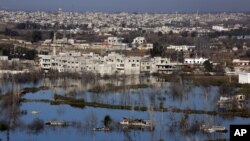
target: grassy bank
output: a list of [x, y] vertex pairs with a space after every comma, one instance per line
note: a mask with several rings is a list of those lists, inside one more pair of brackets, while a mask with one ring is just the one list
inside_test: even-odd
[[109, 83], [111, 84], [102, 85], [102, 86], [100, 85], [96, 86], [91, 89], [87, 90], [90, 92], [99, 93], [108, 92], [119, 91], [123, 90], [134, 89], [145, 88], [150, 87], [150, 85], [144, 84], [131, 85], [119, 86], [114, 86], [116, 85]]
[[28, 87], [24, 88], [21, 90], [21, 94], [32, 93], [33, 93], [43, 90], [47, 90], [50, 88], [48, 87], [42, 86], [40, 87]]
[[54, 105], [63, 104], [67, 104], [74, 107], [83, 108], [85, 107], [85, 103], [84, 99], [76, 99], [72, 98], [59, 95], [55, 94], [54, 97], [54, 101], [50, 101], [51, 104]]
[[184, 80], [188, 80], [192, 82], [193, 82], [194, 85], [211, 85], [215, 86], [230, 85], [236, 85], [238, 82], [238, 77], [236, 76], [213, 76], [201, 75], [185, 76], [186, 75], [182, 76]]
[[232, 117], [235, 116], [241, 117], [245, 117], [249, 118], [250, 116], [250, 110], [246, 109], [244, 110], [230, 111], [224, 112], [210, 111], [204, 110], [184, 109], [175, 108], [159, 107], [151, 107], [151, 108], [144, 106], [138, 106], [118, 105], [108, 104], [93, 102], [85, 102], [84, 99], [76, 99], [59, 95], [55, 95], [55, 100], [52, 101], [48, 100], [32, 100], [22, 99], [22, 102], [41, 102], [50, 103], [51, 105], [66, 104], [74, 107], [83, 108], [86, 106], [92, 107], [103, 108], [112, 109], [127, 110], [144, 111], [148, 111], [167, 112], [181, 113], [190, 114], [199, 114], [216, 115]]

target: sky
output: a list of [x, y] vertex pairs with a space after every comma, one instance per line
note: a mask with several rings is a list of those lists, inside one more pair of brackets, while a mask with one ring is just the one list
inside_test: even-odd
[[11, 10], [40, 11], [55, 11], [61, 8], [65, 11], [73, 11], [84, 12], [88, 11], [105, 12], [163, 12], [161, 13], [170, 12], [194, 12], [198, 11], [203, 12], [250, 12], [250, 0], [0, 0], [0, 9]]

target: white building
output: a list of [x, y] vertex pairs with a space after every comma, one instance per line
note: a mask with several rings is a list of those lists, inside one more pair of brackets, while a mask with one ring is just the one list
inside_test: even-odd
[[201, 58], [203, 57], [199, 58], [185, 58], [184, 61], [185, 64], [202, 64], [209, 59], [205, 58]]
[[0, 61], [7, 61], [8, 60], [8, 56], [0, 56]]
[[169, 73], [176, 69], [176, 64], [170, 63], [170, 59], [166, 58], [157, 57], [153, 58], [145, 57], [137, 57], [133, 56], [127, 57], [123, 55], [116, 53], [111, 53], [103, 57], [97, 54], [92, 53], [86, 54], [82, 54], [79, 52], [69, 52], [65, 53], [61, 53], [52, 55], [39, 55], [40, 59], [39, 60], [40, 65], [43, 70], [47, 71], [51, 69], [56, 70], [60, 72], [81, 72], [88, 71], [99, 74], [103, 75], [108, 74], [108, 75], [117, 74], [124, 74], [128, 75], [132, 74], [149, 73]]
[[176, 66], [179, 65], [175, 63], [171, 63], [169, 58], [154, 57], [153, 59], [152, 72], [156, 73], [160, 73], [169, 74], [173, 72], [173, 71], [177, 69]]
[[224, 31], [229, 31], [229, 29], [224, 27], [223, 25], [215, 25], [211, 27], [213, 28], [212, 29], [216, 31], [221, 31], [219, 32]]
[[238, 76], [239, 80], [239, 83], [242, 84], [249, 84], [250, 82], [250, 73], [241, 72], [241, 74], [240, 72]]
[[124, 70], [125, 74], [140, 74], [140, 65], [141, 57], [126, 57], [125, 59], [125, 63]]
[[194, 49], [195, 47], [196, 46], [182, 45], [171, 45], [167, 47], [167, 49], [171, 49], [177, 51], [189, 51]]
[[146, 44], [147, 42], [145, 38], [146, 37], [137, 37], [133, 40], [132, 44], [140, 44], [138, 45], [142, 44]]
[[143, 50], [153, 49], [153, 44], [149, 43], [145, 43], [147, 44], [141, 44], [138, 48], [138, 49]]
[[250, 60], [245, 60], [237, 59], [233, 59], [232, 63], [237, 66], [246, 66], [250, 65]]
[[118, 45], [122, 43], [123, 38], [113, 37], [108, 37], [106, 40], [109, 45]]
[[140, 67], [142, 67], [140, 69], [141, 73], [152, 73], [153, 72], [153, 68], [152, 64], [153, 66], [153, 62], [152, 58], [146, 57], [142, 58], [141, 61]]

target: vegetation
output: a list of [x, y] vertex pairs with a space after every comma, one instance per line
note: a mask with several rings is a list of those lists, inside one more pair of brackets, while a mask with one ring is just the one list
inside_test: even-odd
[[183, 79], [192, 81], [194, 83], [192, 84], [199, 85], [203, 85], [207, 86], [210, 85], [217, 86], [234, 85], [237, 83], [238, 79], [236, 76], [218, 76], [202, 75], [196, 75], [192, 76], [182, 76], [184, 77]]
[[19, 36], [19, 33], [16, 31], [11, 30], [13, 29], [5, 28], [4, 35], [9, 36]]
[[151, 57], [157, 57], [155, 56], [162, 57], [165, 55], [165, 51], [164, 47], [157, 42], [155, 44], [154, 42], [153, 49], [150, 50]]
[[127, 89], [133, 89], [146, 88], [150, 86], [146, 84], [131, 85], [121, 86], [114, 86], [116, 85], [109, 83], [111, 84], [108, 84], [104, 86], [102, 86], [98, 85], [87, 91], [90, 91], [88, 92], [101, 93], [111, 91], [117, 91]]
[[9, 129], [9, 128], [6, 122], [2, 121], [0, 121], [0, 131], [5, 131]]
[[74, 107], [84, 108], [85, 107], [85, 103], [84, 99], [76, 99], [60, 95], [55, 94], [54, 97], [54, 101], [51, 101], [51, 104], [55, 105], [60, 104], [66, 104], [70, 105]]
[[103, 123], [104, 121], [104, 126], [107, 127], [109, 127], [111, 125], [112, 121], [111, 117], [108, 115], [107, 114], [104, 118]]
[[211, 61], [207, 60], [203, 63], [203, 64], [206, 71], [208, 72], [212, 72], [213, 70], [213, 64], [209, 62]]
[[46, 90], [50, 88], [48, 87], [42, 86], [40, 87], [27, 87], [22, 90], [22, 94], [29, 93], [33, 93], [37, 92], [41, 90]]
[[29, 49], [24, 47], [17, 46], [13, 47], [15, 46], [11, 44], [0, 44], [0, 50], [2, 53], [2, 55], [7, 56], [10, 58], [8, 59], [17, 58], [24, 59], [33, 60], [35, 59], [38, 53], [37, 51], [33, 49]]
[[34, 119], [27, 127], [30, 132], [37, 133], [40, 131], [42, 131], [44, 128], [44, 122], [42, 120], [38, 119]]
[[32, 33], [32, 37], [31, 42], [37, 42], [41, 40], [42, 40], [42, 32], [40, 31], [33, 31]]

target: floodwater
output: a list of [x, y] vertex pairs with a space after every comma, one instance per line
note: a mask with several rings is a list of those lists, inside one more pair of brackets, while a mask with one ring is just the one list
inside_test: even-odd
[[[0, 132], [0, 140], [7, 140], [14, 141], [18, 140], [25, 141], [38, 141], [51, 140], [66, 141], [70, 140], [79, 141], [143, 141], [156, 141], [161, 140], [185, 141], [198, 140], [196, 141], [223, 139], [229, 140], [229, 132], [225, 133], [216, 133], [208, 134], [199, 130], [196, 123], [205, 124], [221, 125], [229, 129], [230, 124], [250, 124], [250, 118], [214, 116], [203, 114], [194, 114], [186, 115], [183, 113], [146, 111], [124, 110], [90, 107], [78, 108], [63, 104], [61, 105], [52, 105], [42, 101], [40, 102], [25, 102], [18, 106], [23, 111], [27, 112], [17, 117], [18, 125], [8, 132], [4, 131]], [[9, 91], [19, 91], [23, 88], [28, 87], [50, 86], [49, 90], [43, 90], [33, 93], [27, 93], [22, 97], [26, 99], [37, 100], [53, 100], [53, 94], [57, 94], [64, 95], [76, 98], [83, 98], [88, 102], [95, 102], [109, 104], [135, 106], [149, 106], [156, 107], [163, 103], [164, 107], [170, 107], [184, 109], [204, 110], [213, 111], [218, 110], [216, 103], [220, 95], [219, 91], [219, 87], [209, 86], [195, 86], [188, 82], [158, 82], [156, 78], [126, 78], [126, 80], [103, 80], [87, 83], [80, 80], [63, 79], [53, 80], [46, 79], [35, 84], [31, 83], [15, 84], [8, 82], [1, 82], [0, 91], [3, 94]], [[91, 130], [96, 127], [104, 127], [103, 120], [107, 114], [111, 117], [114, 125], [118, 125], [121, 120], [125, 117], [132, 118], [151, 119], [155, 124], [155, 131], [141, 130], [124, 130], [118, 126], [114, 126], [113, 130], [108, 132], [96, 131]], [[115, 83], [116, 85], [147, 84], [151, 86], [147, 88], [131, 89], [124, 89], [117, 91], [109, 91], [101, 93], [95, 93], [87, 91], [97, 85], [105, 85], [111, 83]], [[56, 127], [46, 126], [37, 132], [33, 132], [29, 130], [28, 125], [37, 119], [44, 121], [53, 120], [66, 121], [69, 126], [63, 127]], [[38, 111], [38, 114], [32, 114], [32, 111]], [[4, 117], [2, 113], [0, 119]]]

